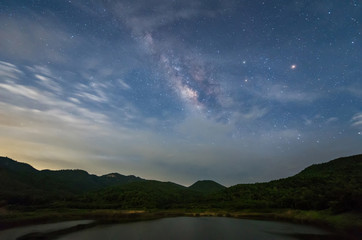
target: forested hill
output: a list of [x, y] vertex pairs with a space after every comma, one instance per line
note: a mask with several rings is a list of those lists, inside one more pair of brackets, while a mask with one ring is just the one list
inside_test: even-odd
[[305, 209], [314, 209], [318, 210], [327, 209], [331, 209], [336, 212], [340, 212], [353, 210], [362, 211], [362, 154], [353, 156], [336, 159], [326, 163], [318, 164], [313, 165], [305, 169], [295, 176], [266, 183], [246, 184], [241, 184], [230, 187], [225, 191], [223, 195], [219, 195], [214, 201], [223, 201], [225, 206], [238, 209], [249, 208], [282, 208]]
[[337, 175], [341, 177], [347, 177], [351, 176], [358, 177], [362, 178], [362, 171], [361, 173], [362, 165], [362, 154], [348, 157], [344, 157], [333, 160], [326, 163], [314, 164], [307, 168], [302, 171], [295, 176], [305, 176], [303, 177], [312, 176], [320, 176], [329, 177], [333, 175]]
[[132, 209], [136, 208], [149, 209], [184, 208], [219, 209], [239, 210], [246, 209], [269, 209], [273, 208], [312, 209], [317, 210], [330, 209], [335, 212], [356, 211], [362, 211], [362, 154], [338, 159], [325, 163], [312, 165], [294, 176], [288, 178], [271, 181], [267, 183], [240, 184], [227, 188], [215, 182], [209, 180], [196, 182], [188, 188], [174, 183], [148, 180], [133, 176], [125, 176], [117, 173], [113, 173], [102, 176], [91, 175], [82, 170], [65, 170], [55, 171], [45, 170], [39, 171], [27, 164], [17, 162], [8, 158], [0, 157], [0, 205], [11, 206], [58, 206], [76, 208], [105, 208]]
[[26, 202], [28, 200], [39, 200], [40, 196], [36, 195], [43, 195], [43, 198], [49, 199], [50, 195], [58, 196], [63, 194], [66, 196], [74, 195], [115, 185], [119, 185], [145, 180], [138, 177], [132, 176], [125, 176], [117, 173], [113, 173], [101, 176], [92, 175], [83, 170], [59, 170], [55, 171], [51, 170], [45, 170], [39, 171], [28, 164], [15, 161], [7, 157], [0, 157], [0, 180], [1, 184], [0, 189], [0, 194], [1, 200], [6, 201], [10, 199], [14, 200], [18, 197]]

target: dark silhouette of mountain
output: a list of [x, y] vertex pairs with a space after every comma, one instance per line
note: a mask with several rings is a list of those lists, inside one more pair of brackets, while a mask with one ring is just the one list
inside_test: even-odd
[[141, 178], [133, 176], [126, 176], [118, 174], [100, 176], [92, 175], [83, 170], [60, 170], [56, 171], [50, 170], [45, 170], [39, 171], [29, 165], [29, 164], [18, 162], [6, 157], [0, 157], [0, 179], [1, 183], [0, 192], [0, 201], [4, 199], [15, 203], [31, 204], [35, 202], [42, 203], [61, 196], [60, 199], [68, 198], [78, 194], [103, 188], [115, 185], [120, 185], [143, 180]]
[[199, 192], [206, 193], [212, 193], [220, 191], [226, 188], [226, 187], [214, 181], [210, 180], [199, 180], [190, 186], [189, 189]]
[[34, 168], [28, 164], [15, 161], [7, 157], [0, 157], [0, 177], [1, 185], [0, 190], [1, 193], [6, 192], [12, 193], [13, 192], [18, 192], [25, 193], [31, 190], [36, 190], [39, 181], [38, 178], [38, 171]]
[[224, 195], [220, 195], [213, 201], [223, 201], [225, 206], [236, 209], [251, 208], [275, 208], [312, 209], [319, 210], [330, 209], [336, 212], [340, 212], [354, 210], [362, 211], [362, 155], [354, 155], [356, 156], [345, 157], [333, 160], [329, 162], [320, 164], [315, 164], [305, 169], [295, 176], [266, 183], [246, 184], [241, 184], [230, 187], [226, 190]]
[[362, 154], [348, 157], [344, 157], [333, 160], [326, 163], [314, 164], [308, 167], [302, 171], [295, 176], [304, 177], [329, 177], [338, 175], [340, 177], [350, 178], [351, 177], [362, 177], [361, 169], [362, 167]]
[[7, 170], [19, 173], [33, 173], [37, 171], [37, 170], [30, 165], [25, 163], [18, 162], [7, 157], [0, 157], [0, 169], [7, 169]]
[[239, 210], [246, 209], [289, 208], [293, 209], [320, 210], [329, 209], [335, 212], [356, 211], [362, 211], [362, 154], [338, 159], [325, 163], [312, 165], [294, 176], [265, 183], [245, 184], [240, 184], [227, 188], [213, 181], [198, 181], [189, 187], [185, 187], [171, 182], [164, 182], [148, 180], [133, 176], [126, 176], [116, 173], [112, 173], [101, 176], [92, 175], [82, 170], [61, 170], [57, 171], [45, 170], [39, 171], [27, 164], [17, 162], [5, 157], [0, 157], [0, 205], [25, 206], [49, 206], [49, 204], [58, 204], [57, 206], [76, 208], [113, 208], [130, 209], [134, 208], [151, 209], [186, 208], [221, 209]]

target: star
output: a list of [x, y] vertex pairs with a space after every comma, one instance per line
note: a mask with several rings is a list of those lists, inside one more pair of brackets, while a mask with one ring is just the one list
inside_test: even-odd
[[294, 64], [289, 67], [293, 70], [296, 69], [297, 66]]

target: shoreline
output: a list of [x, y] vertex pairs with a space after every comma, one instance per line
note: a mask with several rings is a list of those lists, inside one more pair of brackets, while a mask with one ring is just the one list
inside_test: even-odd
[[34, 211], [0, 211], [0, 231], [12, 228], [32, 225], [52, 223], [74, 220], [82, 220], [86, 219], [97, 221], [88, 226], [88, 225], [62, 230], [55, 234], [63, 234], [102, 224], [112, 224], [154, 220], [163, 218], [178, 217], [226, 217], [242, 219], [276, 221], [280, 221], [314, 226], [328, 231], [337, 236], [343, 237], [343, 239], [357, 239], [362, 236], [362, 218], [361, 214], [355, 213], [332, 214], [325, 211], [310, 211], [283, 209], [277, 210], [255, 211], [251, 210], [235, 211], [220, 210], [184, 209], [179, 209], [161, 210], [157, 209], [151, 210], [124, 210], [102, 209], [42, 209]]

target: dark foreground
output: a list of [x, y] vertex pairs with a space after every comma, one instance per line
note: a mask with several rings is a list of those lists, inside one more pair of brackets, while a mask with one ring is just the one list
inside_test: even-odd
[[[174, 183], [148, 180], [133, 176], [126, 176], [116, 173], [112, 173], [101, 176], [92, 175], [82, 170], [38, 170], [25, 163], [18, 162], [6, 157], [0, 157], [0, 216], [0, 229], [10, 228], [23, 225], [47, 223], [57, 221], [80, 220], [89, 219], [97, 222], [66, 229], [60, 231], [79, 231], [78, 228], [87, 228], [97, 224], [105, 224], [140, 221], [181, 216], [213, 216], [254, 219], [277, 220], [306, 224], [311, 224], [329, 229], [337, 234], [340, 239], [362, 239], [362, 154], [336, 159], [326, 163], [312, 165], [294, 176], [264, 183], [242, 184], [226, 187], [210, 180], [199, 181], [188, 187]], [[33, 239], [42, 238], [42, 236], [33, 236]], [[44, 236], [43, 239], [51, 239], [51, 236]], [[53, 234], [64, 234], [61, 232], [54, 232]], [[311, 235], [304, 239], [313, 239]], [[303, 240], [303, 235], [297, 237]]]
[[[39, 227], [37, 232], [35, 229], [27, 234], [17, 235], [19, 239], [51, 239], [56, 238], [60, 240], [74, 240], [85, 239], [89, 240], [102, 239], [116, 239], [120, 238], [132, 240], [133, 239], [157, 239], [161, 240], [172, 239], [176, 240], [181, 239], [195, 240], [206, 239], [210, 240], [217, 239], [226, 239], [233, 240], [242, 238], [244, 240], [257, 239], [261, 240], [266, 239], [282, 240], [295, 239], [341, 239], [341, 237], [322, 229], [311, 226], [275, 221], [269, 221], [240, 219], [220, 217], [175, 217], [171, 218], [166, 218], [150, 221], [142, 221], [125, 224], [107, 224], [92, 226], [92, 223], [83, 224], [81, 221], [77, 226], [75, 225], [66, 229], [65, 228], [47, 232]], [[5, 238], [10, 236], [2, 235], [0, 231], [0, 236]], [[58, 223], [63, 225], [66, 223]]]

